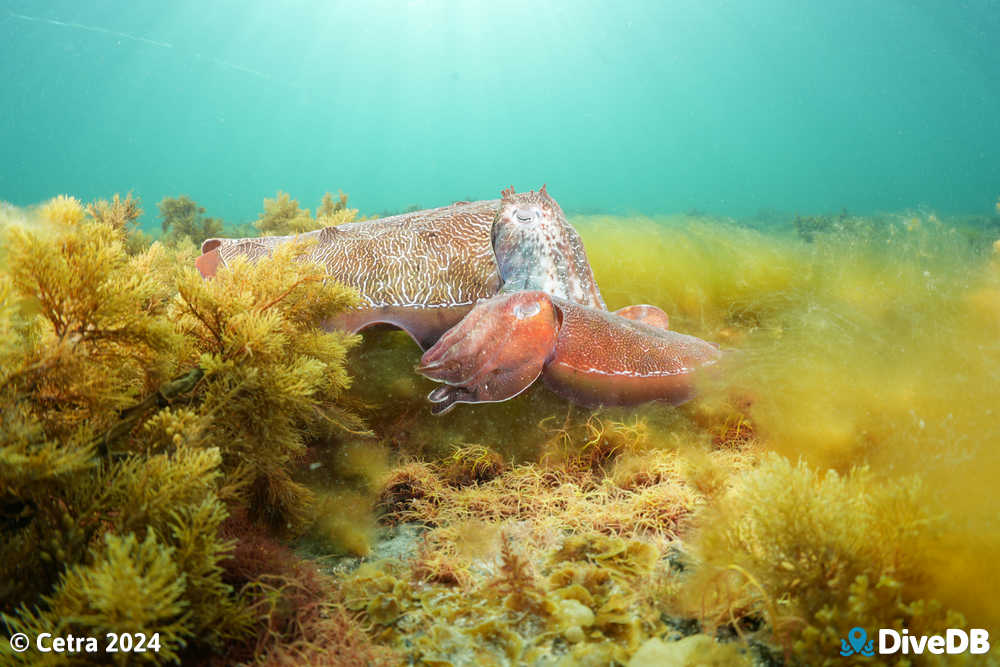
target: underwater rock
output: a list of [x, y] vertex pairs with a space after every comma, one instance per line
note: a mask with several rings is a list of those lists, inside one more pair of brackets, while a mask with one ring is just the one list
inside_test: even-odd
[[590, 608], [579, 601], [571, 598], [559, 600], [556, 610], [556, 615], [566, 627], [566, 632], [568, 636], [571, 630], [576, 629], [575, 632], [582, 640], [582, 628], [586, 628], [592, 626], [595, 620], [595, 614]]
[[450, 410], [455, 404], [505, 401], [521, 393], [543, 375], [546, 385], [562, 397], [586, 406], [638, 404], [656, 399], [678, 404], [692, 396], [694, 371], [719, 359], [718, 349], [699, 339], [669, 331], [667, 314], [655, 306], [637, 305], [609, 313], [597, 286], [582, 241], [544, 185], [539, 191], [516, 194], [512, 188], [503, 191], [500, 201], [459, 202], [449, 206], [371, 221], [333, 226], [295, 236], [205, 240], [196, 263], [203, 276], [210, 277], [238, 256], [252, 261], [297, 238], [317, 241], [307, 259], [324, 264], [330, 277], [359, 291], [363, 304], [324, 323], [327, 328], [356, 332], [375, 324], [388, 324], [404, 330], [426, 351], [417, 370], [427, 377], [445, 384], [428, 395], [436, 415]]
[[628, 667], [659, 667], [665, 665], [671, 665], [679, 667], [725, 667], [751, 664], [750, 660], [738, 650], [735, 645], [720, 644], [707, 635], [698, 634], [673, 642], [667, 642], [655, 637], [647, 639], [628, 662]]

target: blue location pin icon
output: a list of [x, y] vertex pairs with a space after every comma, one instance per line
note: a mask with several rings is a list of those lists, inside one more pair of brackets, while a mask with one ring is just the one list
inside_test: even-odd
[[853, 648], [855, 653], [861, 653], [864, 649], [867, 638], [867, 633], [862, 627], [853, 627], [848, 634], [848, 639], [852, 648]]

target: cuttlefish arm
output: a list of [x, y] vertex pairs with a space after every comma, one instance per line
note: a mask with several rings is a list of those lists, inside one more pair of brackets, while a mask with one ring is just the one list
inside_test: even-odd
[[643, 307], [641, 319], [635, 311], [629, 312], [630, 317], [559, 301], [557, 305], [562, 315], [562, 324], [555, 348], [547, 363], [543, 377], [545, 384], [556, 393], [573, 402], [590, 407], [601, 405], [636, 405], [656, 399], [679, 405], [695, 395], [694, 381], [698, 373], [720, 360], [721, 353], [718, 347], [699, 338], [666, 329], [666, 315], [653, 307]]
[[[719, 349], [706, 341], [627, 317], [553, 297], [541, 291], [526, 291], [498, 296], [478, 302], [466, 318], [450, 330], [424, 354], [417, 369], [424, 376], [444, 384], [429, 395], [437, 415], [450, 409], [454, 404], [504, 401], [519, 394], [541, 377], [550, 390], [571, 401], [585, 406], [638, 404], [657, 399], [678, 404], [694, 396], [693, 377], [698, 369], [715, 363], [720, 355]], [[649, 312], [651, 321], [664, 322]]]
[[555, 347], [560, 329], [560, 314], [549, 296], [539, 291], [526, 291], [481, 300], [463, 320], [446, 332], [421, 358], [417, 371], [429, 378], [446, 384], [432, 391], [428, 398], [435, 406], [431, 409], [436, 415], [448, 411], [457, 403], [479, 403], [504, 401], [518, 395], [538, 379]]

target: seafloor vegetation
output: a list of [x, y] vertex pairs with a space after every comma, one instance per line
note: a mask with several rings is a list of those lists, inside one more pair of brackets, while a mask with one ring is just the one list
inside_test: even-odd
[[[432, 385], [412, 372], [419, 350], [403, 333], [376, 330], [359, 337], [322, 332], [320, 319], [355, 302], [351, 291], [323, 281], [321, 267], [292, 260], [295, 247], [256, 265], [239, 264], [204, 282], [192, 267], [201, 236], [291, 233], [356, 219], [345, 195], [326, 197], [314, 214], [280, 192], [251, 227], [228, 229], [185, 196], [159, 202], [163, 236], [156, 242], [135, 227], [141, 204], [130, 196], [86, 205], [64, 196], [27, 210], [0, 204], [0, 610], [5, 631], [103, 636], [106, 631], [160, 633], [160, 652], [117, 656], [122, 664], [139, 660], [193, 664], [500, 664], [626, 665], [841, 664], [840, 641], [853, 626], [907, 628], [911, 634], [939, 634], [949, 627], [1000, 628], [1000, 520], [996, 512], [1000, 450], [1000, 219], [945, 220], [928, 213], [870, 217], [802, 217], [764, 230], [702, 216], [655, 219], [589, 216], [575, 218], [610, 308], [647, 301], [667, 310], [673, 326], [733, 349], [725, 373], [705, 381], [700, 399], [679, 407], [591, 410], [572, 407], [537, 386], [508, 403], [459, 408], [443, 418], [430, 417], [424, 397]], [[0, 659], [25, 663], [106, 662], [107, 655], [13, 654], [4, 641]], [[955, 664], [956, 656], [907, 655], [899, 664]]]

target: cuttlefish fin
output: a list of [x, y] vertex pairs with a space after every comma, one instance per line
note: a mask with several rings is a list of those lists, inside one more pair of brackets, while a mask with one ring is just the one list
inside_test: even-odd
[[210, 238], [203, 242], [201, 248], [202, 254], [195, 259], [195, 265], [205, 279], [215, 276], [220, 266], [226, 266], [227, 260], [239, 256], [243, 257], [252, 262], [271, 254], [273, 248], [297, 237], [261, 237], [259, 238], [242, 238], [238, 239]]
[[479, 301], [462, 321], [447, 331], [422, 357], [416, 370], [428, 378], [445, 384], [429, 394], [428, 398], [434, 405], [432, 412], [442, 415], [458, 403], [477, 403], [505, 401], [521, 393], [538, 379], [555, 348], [561, 320], [559, 312], [546, 293], [538, 291], [523, 291]]
[[669, 331], [669, 318], [666, 312], [655, 306], [643, 304], [624, 307], [618, 310], [614, 311], [615, 314], [625, 318], [643, 323]]

